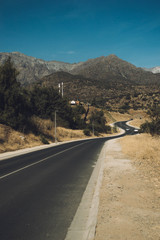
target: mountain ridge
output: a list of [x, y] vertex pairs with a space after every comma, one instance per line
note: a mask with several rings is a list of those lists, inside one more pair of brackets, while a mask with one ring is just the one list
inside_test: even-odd
[[14, 64], [19, 73], [17, 80], [32, 91], [35, 85], [48, 88], [53, 87], [59, 92], [58, 84], [63, 82], [64, 97], [69, 100], [67, 101], [74, 99], [97, 106], [103, 107], [109, 110], [112, 109], [112, 110], [124, 112], [131, 108], [135, 110], [140, 109], [146, 109], [154, 103], [159, 102], [159, 98], [160, 74], [155, 74], [148, 72], [141, 68], [138, 68], [132, 64], [125, 61], [119, 58], [115, 55], [103, 56], [94, 59], [90, 59], [85, 62], [83, 62], [72, 64], [52, 61], [48, 62], [43, 60], [30, 57], [20, 53], [15, 52], [13, 53], [0, 53], [0, 64], [2, 64], [9, 56]]
[[40, 79], [53, 73], [61, 71], [69, 73], [73, 75], [80, 75], [84, 77], [99, 80], [105, 80], [109, 77], [114, 79], [115, 76], [124, 78], [128, 80], [136, 82], [140, 84], [145, 82], [146, 83], [151, 83], [156, 81], [160, 82], [160, 78], [159, 74], [153, 74], [152, 72], [146, 71], [142, 68], [138, 68], [134, 65], [123, 60], [113, 54], [107, 56], [103, 56], [91, 59], [84, 62], [74, 63], [68, 63], [57, 61], [47, 61], [33, 57], [31, 57], [19, 52], [14, 52], [10, 53], [0, 53], [0, 65], [9, 57], [10, 57], [18, 71], [19, 71], [18, 80], [23, 85], [30, 83], [36, 82]]

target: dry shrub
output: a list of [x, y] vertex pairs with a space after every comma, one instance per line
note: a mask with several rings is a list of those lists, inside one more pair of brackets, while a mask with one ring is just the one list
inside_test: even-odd
[[[48, 119], [42, 119], [38, 117], [34, 116], [32, 119], [32, 120], [36, 126], [39, 132], [47, 136], [53, 141], [55, 133], [55, 131], [54, 122]], [[61, 142], [62, 141], [66, 141], [70, 140], [77, 139], [85, 138], [85, 135], [84, 135], [82, 130], [74, 130], [68, 129], [61, 127], [57, 127], [56, 131], [57, 133], [57, 140]]]
[[121, 139], [122, 151], [131, 158], [132, 158], [136, 166], [140, 168], [144, 173], [145, 174], [150, 177], [151, 181], [152, 181], [156, 184], [160, 184], [160, 137], [152, 137], [151, 135], [147, 134], [142, 134], [138, 135], [132, 136], [127, 136]]
[[49, 119], [42, 119], [36, 116], [33, 116], [32, 119], [32, 121], [37, 128], [38, 132], [47, 136], [51, 138], [53, 138], [54, 128], [54, 122], [53, 122]]
[[57, 133], [58, 141], [66, 141], [75, 139], [79, 139], [84, 138], [86, 137], [83, 132], [83, 130], [73, 130], [60, 127], [57, 127]]

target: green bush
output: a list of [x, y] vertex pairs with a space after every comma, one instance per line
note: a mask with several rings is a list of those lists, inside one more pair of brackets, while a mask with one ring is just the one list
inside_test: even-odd
[[107, 132], [106, 123], [106, 119], [104, 115], [104, 113], [101, 109], [101, 111], [94, 110], [96, 111], [93, 111], [89, 119], [90, 120], [89, 124], [89, 128], [92, 129], [93, 129], [94, 126], [94, 131], [96, 131], [100, 133]]
[[40, 137], [41, 142], [44, 144], [49, 144], [48, 140], [42, 135]]
[[91, 136], [91, 133], [89, 129], [84, 129], [83, 132], [86, 136]]
[[94, 135], [98, 137], [99, 136], [99, 132], [98, 131], [94, 131]]
[[156, 122], [154, 121], [150, 122], [146, 122], [140, 126], [140, 131], [143, 132], [150, 133], [148, 134], [155, 135], [160, 135], [160, 120]]
[[141, 132], [146, 132], [151, 134], [152, 135], [160, 135], [160, 105], [155, 103], [149, 108], [148, 113], [151, 119], [151, 122], [145, 122], [145, 123], [141, 125]]

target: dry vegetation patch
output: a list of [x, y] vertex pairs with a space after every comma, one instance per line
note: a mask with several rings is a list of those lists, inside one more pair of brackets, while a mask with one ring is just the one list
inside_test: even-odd
[[127, 113], [123, 114], [122, 114], [118, 112], [112, 112], [110, 113], [111, 115], [115, 120], [116, 121], [126, 121], [130, 119], [131, 117], [131, 115]]
[[142, 135], [131, 136], [127, 136], [121, 139], [121, 143], [123, 152], [131, 158], [136, 166], [137, 167], [142, 170], [144, 175], [149, 179], [149, 181], [153, 182], [154, 186], [159, 189], [159, 195], [160, 193], [160, 143], [160, 137], [152, 137], [151, 135], [147, 134], [140, 134]]
[[36, 136], [33, 134], [32, 133], [25, 135], [24, 134], [14, 130], [11, 127], [0, 124], [0, 153], [8, 151], [11, 151], [25, 148], [32, 147], [42, 144], [38, 136]]
[[[140, 136], [132, 136], [117, 140], [115, 139], [106, 143], [106, 157], [104, 160], [103, 179], [100, 191], [99, 202], [100, 200], [95, 236], [94, 240], [126, 240], [124, 239], [133, 240], [159, 240], [160, 232], [160, 198], [158, 184], [157, 180], [159, 179], [158, 168], [159, 168], [157, 155], [155, 158], [155, 145], [157, 148], [157, 139], [150, 139], [146, 140], [147, 136]], [[141, 148], [144, 144], [143, 140], [146, 142], [145, 147]], [[157, 172], [156, 173], [154, 167], [157, 168]], [[122, 153], [122, 144], [124, 153]], [[151, 141], [151, 147], [149, 147]], [[150, 180], [151, 177], [153, 181]]]
[[[2, 124], [0, 124], [0, 153], [11, 151], [42, 145], [43, 143], [42, 144], [41, 134], [43, 134], [49, 143], [53, 143], [54, 139], [54, 135], [55, 131], [53, 122], [49, 120], [43, 120], [35, 117], [34, 122], [35, 122], [37, 127], [40, 131], [40, 135], [34, 135], [33, 133], [25, 134], [22, 133], [14, 130], [10, 127]], [[83, 132], [83, 130], [73, 130], [60, 127], [57, 127], [57, 140], [60, 142], [71, 140], [81, 139], [86, 137]]]
[[74, 140], [79, 139], [86, 138], [86, 137], [83, 132], [82, 130], [73, 130], [60, 127], [57, 128], [57, 133], [58, 141], [63, 141]]
[[131, 124], [138, 127], [147, 120], [149, 120], [148, 117], [147, 113], [145, 111], [141, 110], [136, 110], [136, 111], [132, 109], [131, 109], [127, 112], [129, 113], [124, 113], [124, 114], [117, 112], [107, 112], [106, 110], [106, 118], [109, 123], [113, 122], [114, 121], [127, 121], [131, 119], [133, 119]]

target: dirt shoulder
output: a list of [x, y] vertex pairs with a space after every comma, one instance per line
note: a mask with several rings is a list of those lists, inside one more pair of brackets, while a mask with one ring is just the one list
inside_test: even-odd
[[99, 208], [96, 231], [94, 240], [126, 240], [124, 239], [133, 240], [160, 240], [160, 198], [158, 186], [155, 186], [147, 174], [145, 175], [143, 171], [136, 165], [132, 159], [122, 152], [122, 147], [119, 139], [109, 141], [107, 146], [104, 167], [103, 179], [100, 194], [100, 199]]

